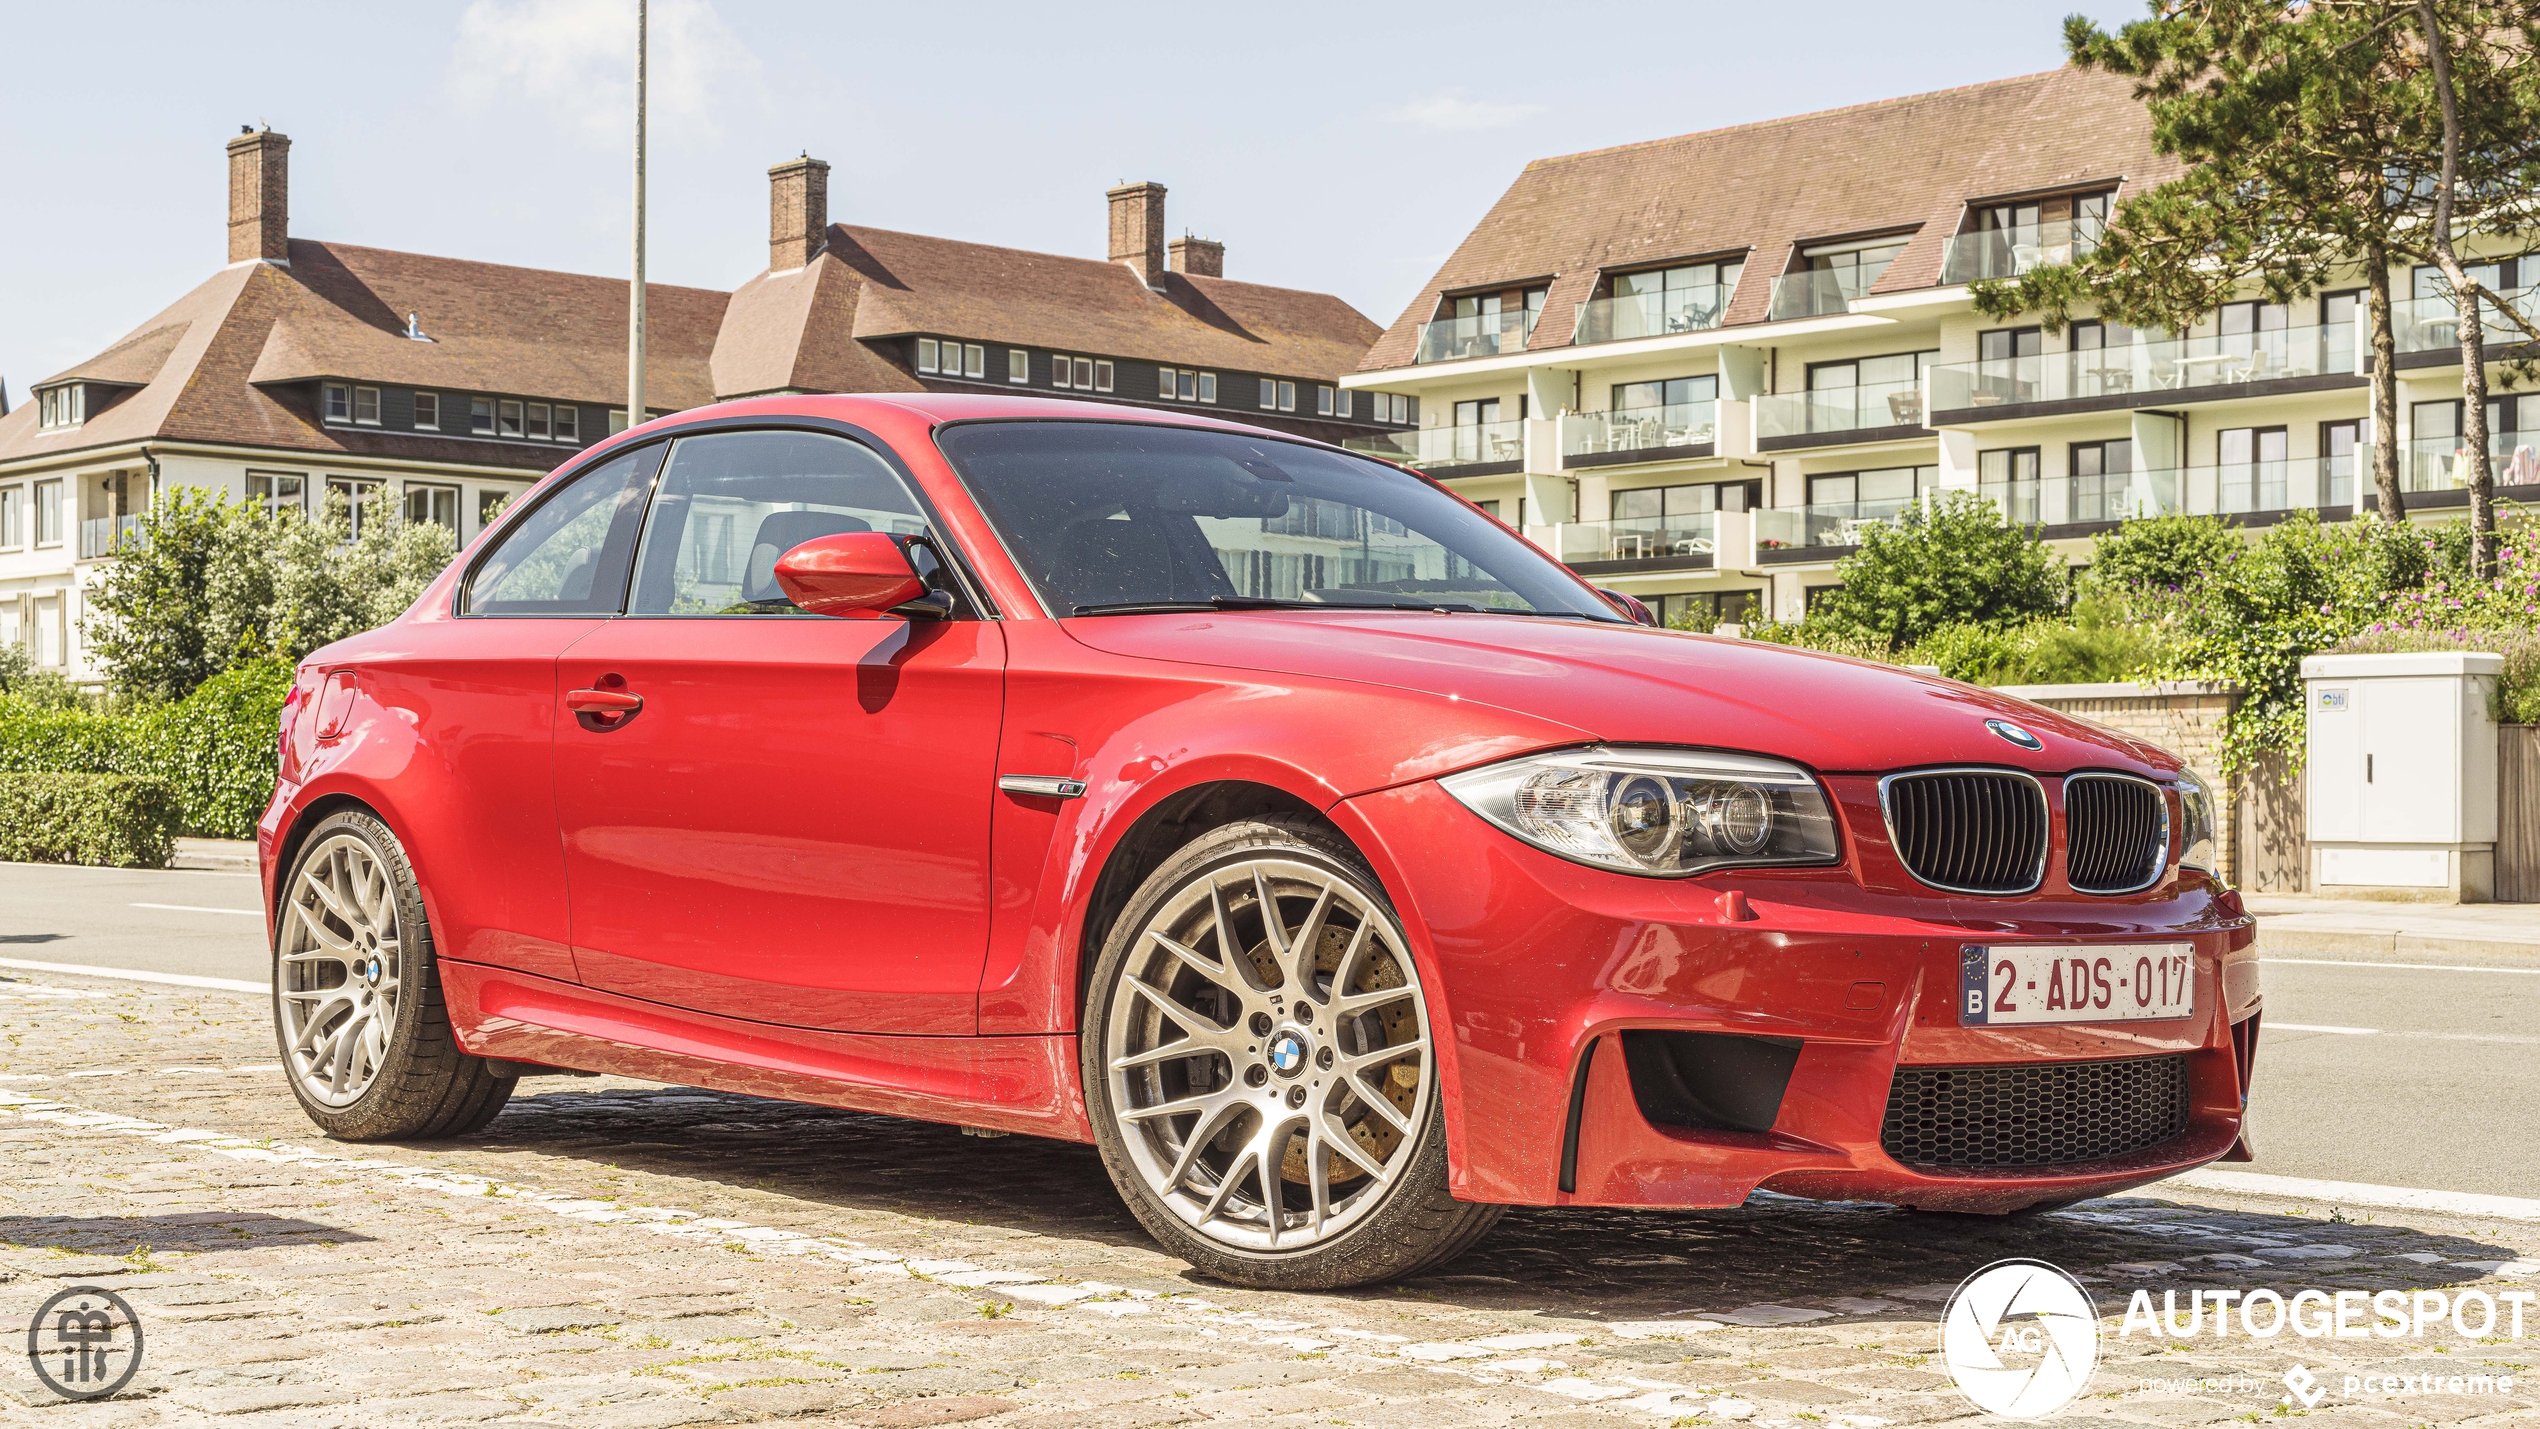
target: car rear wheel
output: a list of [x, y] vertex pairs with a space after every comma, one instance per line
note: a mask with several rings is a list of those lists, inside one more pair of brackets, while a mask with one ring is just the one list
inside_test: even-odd
[[497, 1116], [517, 1081], [495, 1076], [488, 1063], [459, 1049], [448, 1020], [420, 888], [400, 842], [384, 822], [364, 810], [330, 815], [308, 834], [282, 887], [274, 951], [274, 1002], [277, 1038], [290, 1088], [312, 1120], [330, 1136], [349, 1141], [456, 1136], [479, 1129]]
[[1385, 894], [1344, 842], [1316, 825], [1262, 820], [1225, 826], [1182, 849], [1146, 880], [1113, 926], [1091, 981], [1081, 1051], [1098, 1144], [1114, 1182], [1148, 1231], [1204, 1272], [1233, 1283], [1266, 1288], [1335, 1288], [1406, 1276], [1459, 1254], [1498, 1220], [1502, 1207], [1459, 1203], [1450, 1196], [1434, 1041], [1417, 969]]

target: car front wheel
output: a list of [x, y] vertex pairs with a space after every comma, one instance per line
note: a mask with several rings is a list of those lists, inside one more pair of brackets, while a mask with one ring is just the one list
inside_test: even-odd
[[1220, 1280], [1267, 1289], [1336, 1288], [1408, 1276], [1460, 1254], [1497, 1221], [1501, 1207], [1456, 1202], [1449, 1194], [1435, 1045], [1416, 966], [1386, 897], [1347, 844], [1317, 824], [1264, 820], [1228, 825], [1183, 848], [1145, 881], [1113, 926], [1090, 983], [1082, 1054], [1098, 1144], [1110, 1174], [1139, 1220], [1168, 1248]]
[[330, 1136], [349, 1141], [457, 1136], [480, 1128], [497, 1116], [517, 1082], [457, 1046], [444, 1005], [432, 940], [416, 876], [400, 842], [384, 822], [365, 810], [331, 814], [310, 831], [292, 865], [276, 909], [274, 1000], [278, 1044], [291, 1088], [309, 1117]]

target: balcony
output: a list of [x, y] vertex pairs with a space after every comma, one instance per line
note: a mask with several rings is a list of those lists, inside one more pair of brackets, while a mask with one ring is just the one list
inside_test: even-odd
[[1577, 304], [1573, 343], [1582, 345], [1705, 331], [1720, 327], [1735, 289], [1715, 284], [1620, 297], [1601, 298]]
[[[2403, 492], [2437, 492], [2465, 489], [2473, 467], [2457, 436], [2414, 439], [2403, 454], [2401, 477]], [[2491, 434], [2490, 471], [2494, 486], [2524, 486], [2540, 484], [2540, 452], [2519, 440], [2523, 434]]]
[[1669, 516], [1622, 518], [1607, 521], [1566, 523], [1558, 527], [1558, 558], [1566, 563], [1708, 557], [1714, 552], [1716, 514], [1707, 512]]
[[1958, 412], [2033, 403], [2163, 394], [2294, 378], [2354, 373], [2354, 329], [2340, 324], [2282, 329], [2258, 333], [2212, 334], [2147, 340], [2110, 347], [1982, 361], [1939, 364], [1930, 368], [1932, 407], [1937, 411]]
[[94, 559], [109, 556], [125, 543], [138, 541], [142, 518], [137, 515], [82, 519], [80, 523], [80, 559]]
[[1865, 283], [1854, 272], [1819, 270], [1783, 274], [1773, 279], [1770, 318], [1776, 321], [1847, 313], [1849, 302], [1876, 280], [1876, 273]]
[[1638, 459], [1655, 461], [1697, 454], [1716, 443], [1717, 401], [1704, 401], [1594, 413], [1564, 414], [1560, 421], [1561, 450], [1565, 459], [1576, 457], [1603, 458], [1574, 464], [1595, 465]]
[[1430, 363], [1491, 356], [1522, 351], [1531, 333], [1536, 314], [1520, 308], [1470, 317], [1438, 320], [1421, 324], [1415, 363]]
[[2042, 266], [2071, 263], [2094, 251], [2102, 226], [2094, 220], [2077, 225], [2067, 220], [1979, 232], [1963, 233], [1948, 239], [1944, 246], [1941, 283], [1948, 286], [1980, 280], [2014, 278]]
[[2243, 462], [2227, 465], [2141, 470], [2094, 477], [2069, 477], [2029, 482], [1983, 483], [1977, 490], [2013, 524], [2054, 526], [2111, 522], [2169, 514], [2246, 515], [2303, 509], [2352, 508], [2358, 460], [2351, 458]]
[[1919, 382], [1891, 382], [1803, 392], [1760, 395], [1753, 399], [1757, 440], [1922, 425], [1923, 399]]
[[1350, 437], [1344, 447], [1429, 472], [1488, 463], [1520, 463], [1523, 456], [1523, 421], [1511, 420]]
[[1916, 504], [1915, 497], [1886, 500], [1857, 501], [1759, 510], [1755, 512], [1757, 546], [1760, 551], [1815, 547], [1848, 547], [1860, 544], [1863, 532], [1875, 526], [1894, 526], [1902, 512]]
[[[2458, 349], [2458, 303], [2447, 295], [2392, 302], [2392, 320], [2395, 351], [2400, 354]], [[2494, 302], [2481, 302], [2482, 336], [2486, 345], [2509, 345], [2526, 341], [2520, 330], [2504, 322]], [[2518, 288], [2500, 293], [2503, 303], [2528, 318], [2540, 321], [2540, 288]]]

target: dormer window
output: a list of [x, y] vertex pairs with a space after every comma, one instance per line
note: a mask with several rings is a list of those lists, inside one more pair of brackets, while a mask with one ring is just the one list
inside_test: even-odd
[[77, 383], [45, 390], [39, 393], [39, 426], [46, 429], [76, 427], [85, 420], [85, 388]]
[[2095, 249], [2110, 216], [2113, 192], [2103, 190], [2094, 193], [2057, 195], [2033, 199], [1970, 204], [1959, 234], [1950, 239], [1944, 256], [1942, 282], [1952, 284], [2018, 276], [2041, 266], [2072, 263]]

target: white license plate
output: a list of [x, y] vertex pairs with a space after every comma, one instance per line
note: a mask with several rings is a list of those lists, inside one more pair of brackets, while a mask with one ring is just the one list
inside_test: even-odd
[[2174, 1019], [2193, 1016], [2194, 957], [2191, 943], [2117, 945], [1995, 945], [1963, 948], [1959, 1015], [1963, 1026], [2013, 1026]]

